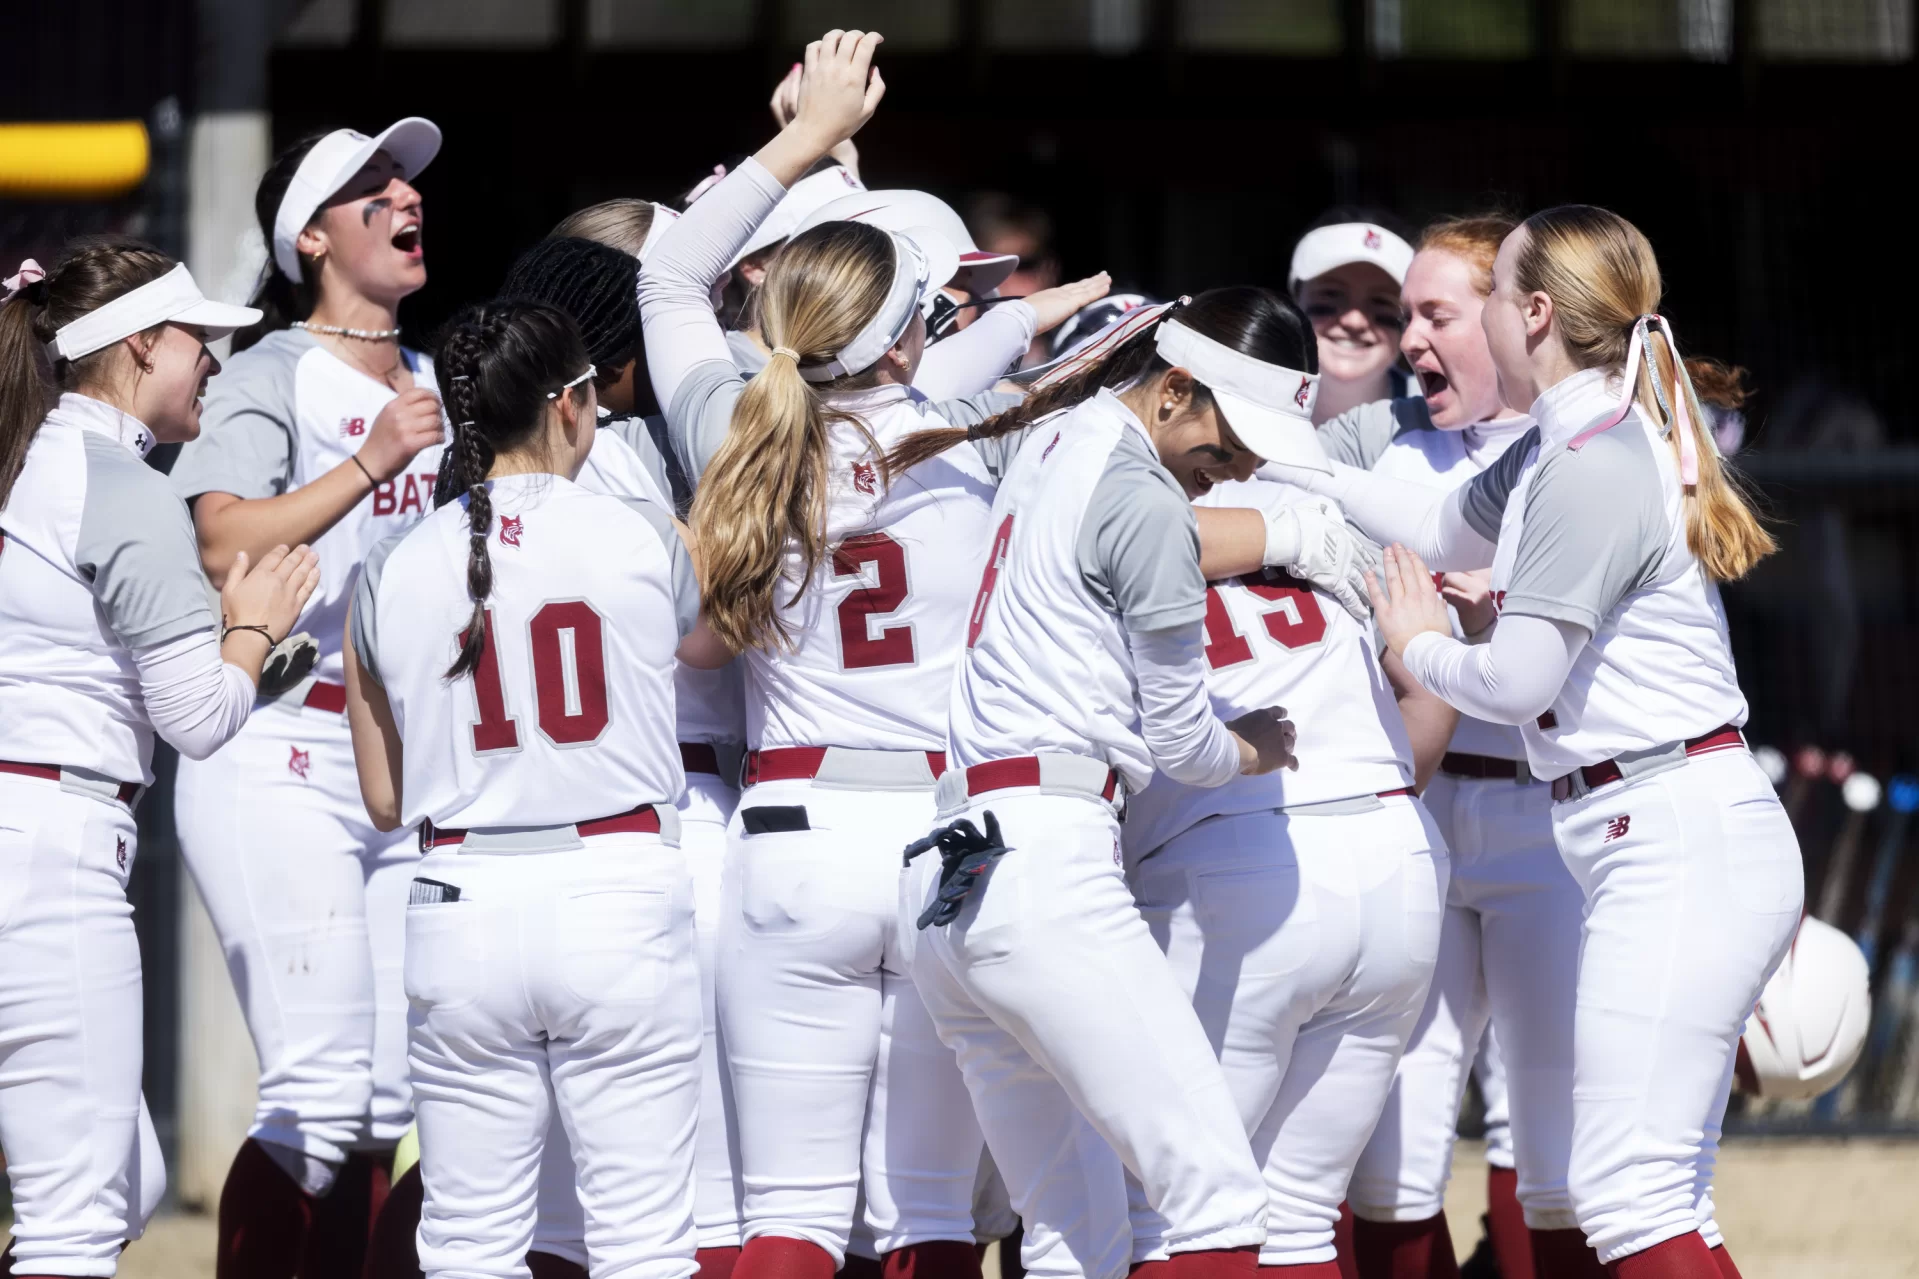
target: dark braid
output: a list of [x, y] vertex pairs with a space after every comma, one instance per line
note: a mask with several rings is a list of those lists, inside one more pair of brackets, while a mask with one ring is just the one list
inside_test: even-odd
[[612, 247], [584, 238], [557, 236], [539, 242], [521, 256], [510, 269], [500, 290], [500, 297], [542, 302], [567, 313], [578, 324], [590, 361], [597, 366], [596, 388], [603, 390], [617, 381], [624, 367], [641, 354], [641, 320], [637, 299], [637, 259]]
[[487, 479], [498, 455], [522, 445], [540, 429], [549, 394], [579, 374], [589, 362], [576, 325], [562, 311], [537, 303], [508, 301], [467, 308], [447, 327], [434, 360], [454, 437], [444, 454], [435, 493], [436, 507], [461, 496], [466, 501], [469, 527], [468, 592], [475, 608], [459, 637], [460, 651], [444, 677], [455, 680], [476, 670], [486, 642], [485, 605], [494, 584], [488, 542], [494, 520]]

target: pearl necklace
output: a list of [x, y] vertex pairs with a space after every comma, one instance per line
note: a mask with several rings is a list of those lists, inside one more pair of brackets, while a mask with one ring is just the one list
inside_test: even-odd
[[367, 330], [323, 324], [316, 324], [302, 320], [293, 322], [291, 327], [319, 334], [341, 336], [355, 339], [375, 341], [392, 340], [401, 336], [401, 330], [397, 328], [376, 330]]

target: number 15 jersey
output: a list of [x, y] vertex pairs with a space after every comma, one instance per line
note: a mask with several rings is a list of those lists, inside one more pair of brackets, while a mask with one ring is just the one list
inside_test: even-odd
[[403, 822], [462, 828], [560, 825], [616, 815], [646, 803], [672, 805], [685, 787], [675, 726], [674, 653], [700, 614], [697, 577], [668, 512], [652, 502], [594, 494], [555, 474], [505, 476], [490, 482], [493, 518], [486, 538], [494, 582], [486, 603], [487, 643], [477, 670], [450, 682], [445, 677], [473, 611], [467, 588], [469, 528], [465, 498], [448, 504], [370, 554], [354, 598], [351, 625], [353, 648], [370, 676], [385, 689], [403, 745]]

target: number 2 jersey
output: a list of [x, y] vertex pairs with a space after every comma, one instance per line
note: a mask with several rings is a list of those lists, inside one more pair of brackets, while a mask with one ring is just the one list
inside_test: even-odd
[[[1373, 627], [1355, 620], [1333, 598], [1270, 568], [1259, 574], [1209, 583], [1206, 594], [1206, 684], [1215, 715], [1224, 722], [1265, 707], [1281, 706], [1296, 726], [1298, 769], [1237, 777], [1216, 788], [1178, 784], [1162, 774], [1129, 801], [1122, 834], [1129, 859], [1142, 858], [1203, 819], [1374, 795], [1413, 784], [1412, 753], [1395, 697], [1377, 659]], [[1270, 509], [1311, 498], [1290, 485], [1257, 479], [1218, 484], [1194, 504], [1208, 507]]]
[[473, 611], [466, 584], [470, 534], [464, 494], [370, 554], [353, 598], [352, 643], [371, 677], [385, 689], [403, 745], [402, 824], [428, 819], [438, 826], [458, 828], [559, 825], [620, 814], [646, 802], [672, 806], [685, 786], [675, 728], [674, 674], [676, 648], [699, 619], [699, 591], [694, 569], [667, 511], [651, 501], [595, 494], [562, 477], [538, 473], [491, 480], [493, 519], [486, 538], [494, 580], [486, 607], [488, 641], [477, 671], [449, 682], [445, 677]]

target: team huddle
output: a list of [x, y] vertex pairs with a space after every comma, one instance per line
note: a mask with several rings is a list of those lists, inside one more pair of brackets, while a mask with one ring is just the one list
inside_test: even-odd
[[[1679, 355], [1651, 245], [1627, 220], [1590, 205], [1439, 221], [1410, 242], [1376, 221], [1333, 215], [1300, 239], [1286, 287], [1224, 286], [1165, 302], [1109, 296], [1106, 276], [1002, 297], [1019, 259], [983, 249], [941, 200], [862, 184], [849, 145], [883, 98], [875, 33], [830, 31], [775, 94], [776, 136], [683, 209], [620, 199], [572, 214], [422, 353], [400, 343], [398, 304], [426, 281], [417, 176], [441, 143], [428, 120], [309, 137], [274, 159], [255, 201], [271, 260], [253, 307], [207, 301], [183, 266], [135, 240], [91, 239], [12, 278], [0, 318], [0, 1126], [16, 1217], [6, 1274], [109, 1277], [163, 1194], [160, 1149], [141, 1094], [141, 974], [125, 887], [156, 734], [179, 752], [176, 826], [260, 1055], [258, 1110], [219, 1203], [220, 1279], [633, 1275], [645, 1279], [978, 1279], [984, 1241], [1005, 1238], [1003, 1274], [1201, 1279], [1279, 1266], [1304, 1279], [1457, 1276], [1443, 1208], [1457, 1114], [1473, 1071], [1511, 1136], [1493, 1171], [1492, 1243], [1504, 1276], [1736, 1277], [1712, 1214], [1712, 1172], [1742, 1029], [1800, 926], [1803, 875], [1794, 830], [1752, 754], [1718, 592], [1773, 549], [1717, 455], [1711, 414], [1741, 394], [1732, 372]], [[184, 441], [170, 476], [143, 458]], [[224, 369], [205, 344], [237, 335]]]

